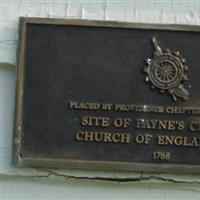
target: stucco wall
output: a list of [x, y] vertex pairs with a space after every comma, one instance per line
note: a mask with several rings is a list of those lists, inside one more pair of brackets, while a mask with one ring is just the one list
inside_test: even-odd
[[13, 124], [16, 69], [16, 58], [18, 39], [18, 16], [41, 17], [68, 18], [111, 20], [138, 22], [161, 23], [193, 24], [200, 25], [200, 1], [186, 1], [161, 0], [141, 1], [126, 0], [122, 1], [112, 0], [81, 0], [83, 1], [71, 0], [66, 1], [40, 0], [0, 0], [0, 7], [1, 30], [0, 35], [0, 108], [0, 190], [0, 199], [153, 199], [171, 199], [193, 199], [195, 200], [200, 199], [200, 175], [195, 175], [134, 173], [99, 171], [67, 170], [37, 169], [31, 168], [17, 168], [12, 166], [11, 161]]

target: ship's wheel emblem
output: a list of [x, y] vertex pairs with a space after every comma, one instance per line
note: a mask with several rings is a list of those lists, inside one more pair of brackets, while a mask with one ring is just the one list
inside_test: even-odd
[[186, 100], [189, 98], [189, 94], [187, 90], [184, 88], [183, 83], [188, 80], [186, 73], [188, 69], [185, 58], [181, 57], [180, 53], [179, 51], [173, 52], [172, 52], [168, 49], [164, 50], [159, 46], [158, 42], [154, 36], [152, 39], [153, 44], [155, 48], [154, 56], [151, 60], [151, 58], [146, 59], [147, 65], [147, 67], [146, 65], [143, 71], [147, 73], [147, 77], [145, 79], [146, 82], [150, 82], [152, 87], [152, 89], [157, 88], [159, 89], [161, 93], [163, 93], [167, 90], [170, 95], [172, 95], [173, 100], [176, 101], [178, 97], [184, 99], [182, 100]]

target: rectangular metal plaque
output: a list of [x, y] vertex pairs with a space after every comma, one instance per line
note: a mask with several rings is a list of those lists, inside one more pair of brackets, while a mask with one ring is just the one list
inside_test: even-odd
[[69, 167], [91, 169], [136, 170], [142, 171], [173, 172], [185, 172], [196, 173], [200, 172], [200, 67], [199, 63], [200, 55], [200, 26], [139, 24], [99, 21], [27, 18], [20, 18], [20, 35], [16, 108], [13, 161], [19, 165], [55, 167]]

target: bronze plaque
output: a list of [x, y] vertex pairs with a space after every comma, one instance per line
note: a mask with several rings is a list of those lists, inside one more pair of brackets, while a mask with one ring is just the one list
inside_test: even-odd
[[199, 64], [200, 54], [200, 26], [170, 25], [122, 23], [117, 22], [28, 18], [20, 18], [20, 34], [17, 93], [13, 159], [16, 164], [20, 165], [48, 167], [64, 167], [90, 169], [102, 169], [171, 172], [185, 172], [196, 173], [200, 172], [200, 68]]

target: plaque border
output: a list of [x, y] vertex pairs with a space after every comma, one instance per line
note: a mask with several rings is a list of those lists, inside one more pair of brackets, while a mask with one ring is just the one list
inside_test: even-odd
[[36, 167], [59, 168], [69, 168], [88, 169], [95, 170], [93, 169], [104, 170], [133, 171], [141, 172], [172, 173], [181, 173], [200, 174], [200, 165], [178, 164], [147, 163], [131, 162], [97, 161], [62, 159], [57, 159], [26, 157], [22, 157], [20, 151], [21, 146], [22, 128], [22, 123], [23, 115], [22, 117], [23, 99], [24, 77], [24, 64], [25, 50], [26, 32], [26, 28], [27, 24], [39, 24], [62, 25], [67, 25], [97, 27], [103, 27], [137, 29], [162, 30], [174, 31], [195, 32], [200, 32], [200, 26], [196, 25], [172, 24], [157, 24], [137, 23], [125, 22], [109, 21], [89, 20], [67, 19], [45, 18], [23, 17], [19, 17], [19, 38], [17, 70], [17, 80], [16, 91], [15, 108], [15, 112], [13, 140], [13, 148], [12, 161], [15, 166], [29, 166]]

